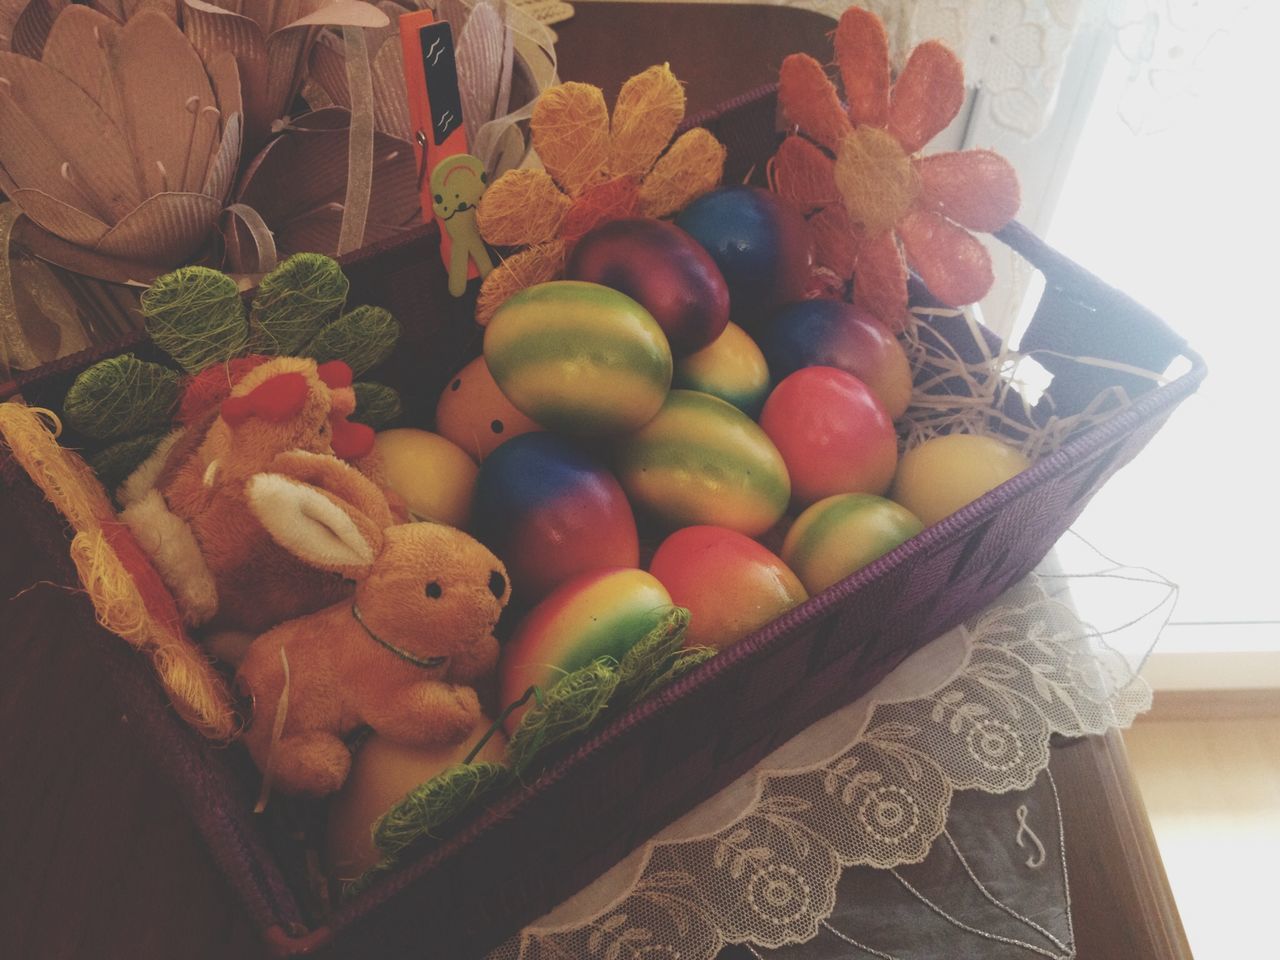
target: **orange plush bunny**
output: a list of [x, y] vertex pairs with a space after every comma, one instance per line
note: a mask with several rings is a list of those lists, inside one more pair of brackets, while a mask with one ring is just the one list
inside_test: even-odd
[[[340, 360], [320, 365], [306, 358], [282, 357], [233, 361], [233, 368], [205, 371], [224, 380], [222, 396], [180, 412], [185, 426], [169, 436], [119, 490], [123, 516], [164, 577], [188, 625], [259, 632], [291, 618], [319, 609], [349, 593], [349, 586], [331, 574], [311, 568], [274, 542], [247, 508], [245, 483], [263, 470], [290, 474], [342, 497], [365, 477], [338, 458], [371, 460], [373, 431], [347, 420], [355, 405], [350, 369]], [[375, 520], [391, 524], [394, 506], [384, 497]]]
[[253, 703], [253, 718], [243, 737], [253, 758], [271, 782], [285, 792], [318, 796], [337, 791], [349, 773], [350, 753], [342, 737], [365, 724], [393, 741], [420, 746], [459, 742], [481, 721], [477, 692], [469, 685], [493, 669], [499, 649], [493, 630], [509, 597], [507, 573], [499, 560], [476, 540], [454, 528], [426, 522], [388, 526], [378, 490], [369, 482], [343, 499], [282, 473], [260, 473], [246, 483], [247, 506], [276, 542], [311, 566], [356, 581], [354, 598], [279, 625], [254, 640], [240, 666], [236, 682]]

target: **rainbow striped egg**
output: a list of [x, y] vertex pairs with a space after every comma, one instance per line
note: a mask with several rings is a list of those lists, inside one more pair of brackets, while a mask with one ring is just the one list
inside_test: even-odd
[[850, 493], [831, 496], [815, 503], [800, 514], [786, 536], [781, 551], [781, 558], [799, 578], [811, 595], [815, 595], [860, 569], [912, 537], [923, 529], [923, 524], [915, 515], [892, 501], [870, 494]]
[[729, 323], [719, 337], [702, 349], [679, 359], [675, 367], [673, 386], [707, 393], [727, 401], [754, 419], [760, 412], [770, 387], [770, 371], [763, 352], [752, 337], [736, 324]]
[[791, 495], [791, 483], [783, 458], [765, 432], [739, 409], [715, 396], [688, 390], [672, 390], [660, 412], [644, 427], [619, 441], [615, 448], [615, 471], [632, 502], [673, 527], [707, 524], [724, 527], [753, 537], [770, 529], [783, 515]]
[[[532, 685], [547, 690], [563, 676], [606, 656], [618, 661], [639, 641], [657, 627], [673, 605], [669, 593], [655, 577], [639, 569], [608, 569], [583, 574], [561, 585], [526, 615], [503, 650], [498, 672], [502, 704], [514, 704]], [[513, 712], [507, 719], [507, 731], [514, 731], [525, 708]]]
[[603, 437], [631, 431], [648, 422], [659, 410], [670, 387], [673, 369], [671, 349], [660, 326], [643, 306], [624, 294], [598, 284], [575, 281], [554, 281], [529, 287], [500, 306], [484, 332], [484, 360], [501, 390], [520, 411], [547, 429], [582, 437]]

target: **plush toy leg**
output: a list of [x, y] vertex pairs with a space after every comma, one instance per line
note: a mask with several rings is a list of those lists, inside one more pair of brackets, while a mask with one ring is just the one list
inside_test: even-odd
[[412, 746], [459, 742], [479, 723], [481, 716], [479, 701], [474, 688], [427, 680], [399, 690], [393, 695], [382, 700], [375, 711], [366, 711], [365, 719], [378, 733], [396, 742]]
[[327, 732], [313, 731], [283, 738], [276, 744], [273, 760], [273, 774], [275, 782], [283, 792], [318, 797], [335, 792], [343, 785], [350, 769], [351, 754], [341, 739]]

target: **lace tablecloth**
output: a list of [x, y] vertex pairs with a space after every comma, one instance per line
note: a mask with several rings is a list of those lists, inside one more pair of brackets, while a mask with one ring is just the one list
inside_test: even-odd
[[[711, 960], [725, 944], [742, 944], [757, 956], [847, 956], [850, 944], [877, 958], [935, 957], [941, 941], [952, 955], [1000, 957], [1073, 957], [1068, 884], [1056, 790], [1047, 766], [1053, 736], [1078, 737], [1127, 726], [1150, 705], [1151, 692], [1135, 671], [1170, 612], [1177, 590], [1150, 571], [1118, 567], [1094, 555], [1062, 564], [1045, 565], [980, 615], [946, 634], [905, 662], [869, 695], [828, 717], [772, 754], [744, 777], [658, 835], [588, 888], [496, 950], [490, 960], [665, 958]], [[1103, 628], [1083, 622], [1073, 603], [1099, 614]]]

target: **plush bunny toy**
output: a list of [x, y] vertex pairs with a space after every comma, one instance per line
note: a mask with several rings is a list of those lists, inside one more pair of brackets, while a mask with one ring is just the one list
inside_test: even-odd
[[[254, 640], [237, 674], [238, 686], [253, 700], [253, 718], [243, 737], [256, 764], [284, 792], [320, 797], [339, 789], [347, 776], [351, 758], [342, 737], [364, 724], [394, 741], [420, 746], [461, 741], [481, 720], [477, 694], [469, 684], [492, 670], [499, 654], [493, 630], [509, 597], [508, 579], [502, 563], [476, 540], [454, 528], [425, 522], [383, 527], [354, 503], [284, 474], [264, 473], [252, 477], [246, 487], [249, 508], [277, 543], [312, 566], [356, 581], [354, 598], [279, 625]], [[369, 483], [371, 499], [381, 494]]]

